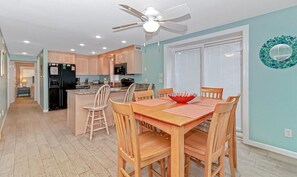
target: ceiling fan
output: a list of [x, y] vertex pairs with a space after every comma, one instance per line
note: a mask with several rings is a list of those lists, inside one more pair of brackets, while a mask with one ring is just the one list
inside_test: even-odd
[[160, 12], [153, 7], [147, 7], [144, 12], [141, 12], [127, 5], [119, 4], [122, 8], [121, 10], [122, 10], [131, 14], [137, 17], [141, 20], [140, 22], [136, 22], [114, 27], [112, 29], [117, 31], [129, 29], [134, 27], [143, 26], [144, 29], [146, 33], [146, 38], [151, 35], [151, 38], [153, 34], [159, 30], [160, 26], [167, 30], [178, 33], [183, 33], [187, 31], [187, 26], [185, 25], [174, 23], [176, 22], [184, 20], [188, 18], [190, 18], [190, 11], [189, 7], [185, 4], [179, 5]]

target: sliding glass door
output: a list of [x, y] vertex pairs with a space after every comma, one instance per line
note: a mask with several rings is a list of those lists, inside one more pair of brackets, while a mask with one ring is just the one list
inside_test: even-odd
[[[205, 45], [204, 50], [204, 56], [202, 62], [202, 66], [203, 70], [202, 75], [202, 86], [215, 87], [224, 87], [223, 96], [224, 99], [231, 95], [237, 95], [241, 94], [242, 82], [242, 68], [241, 41], [237, 42], [227, 43], [223, 44]], [[236, 126], [237, 130], [241, 131], [242, 126], [241, 105], [241, 100], [240, 100], [237, 108], [236, 119]]]
[[178, 92], [200, 93], [200, 86], [201, 88], [200, 82], [201, 84], [200, 78], [201, 70], [200, 72], [201, 55], [200, 48], [188, 50], [179, 51], [175, 52], [174, 71], [173, 87], [176, 93], [177, 92]]

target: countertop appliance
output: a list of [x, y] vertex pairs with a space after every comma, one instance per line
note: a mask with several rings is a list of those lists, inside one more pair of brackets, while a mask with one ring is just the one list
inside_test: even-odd
[[124, 63], [120, 64], [115, 64], [114, 67], [114, 74], [117, 75], [126, 75], [127, 71], [127, 63]]
[[125, 87], [130, 86], [133, 82], [134, 84], [134, 79], [132, 78], [123, 78], [122, 77], [121, 82], [122, 87]]
[[76, 68], [74, 64], [59, 64], [49, 63], [48, 66], [48, 73], [49, 93], [48, 91], [49, 97], [49, 110], [66, 109], [67, 107], [67, 94], [66, 90], [75, 89], [76, 87]]

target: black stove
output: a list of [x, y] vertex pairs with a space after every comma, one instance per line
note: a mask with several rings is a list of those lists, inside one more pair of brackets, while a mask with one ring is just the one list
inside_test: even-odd
[[134, 83], [134, 79], [132, 78], [123, 78], [122, 80], [121, 78], [121, 83], [122, 87], [129, 86]]

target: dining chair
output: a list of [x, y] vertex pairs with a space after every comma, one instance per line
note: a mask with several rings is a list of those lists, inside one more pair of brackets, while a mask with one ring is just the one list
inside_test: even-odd
[[158, 98], [165, 97], [168, 95], [173, 93], [173, 88], [163, 88], [165, 89], [161, 89], [157, 90], [157, 92]]
[[[119, 177], [130, 177], [133, 173], [137, 177], [141, 177], [141, 168], [148, 166], [148, 176], [152, 177], [154, 173], [157, 176], [165, 177], [165, 163], [162, 163], [161, 170], [161, 174], [157, 173], [154, 169], [152, 165], [154, 162], [161, 161], [165, 161], [164, 159], [170, 155], [170, 141], [152, 132], [147, 132], [137, 135], [136, 123], [133, 110], [131, 104], [123, 103], [119, 103], [115, 102], [110, 99], [111, 104], [112, 104], [114, 120], [115, 120], [117, 138], [118, 148], [118, 168], [117, 172]], [[130, 173], [126, 171], [125, 166], [127, 162], [134, 167], [134, 172]]]
[[[143, 100], [154, 99], [154, 94], [153, 90], [149, 90], [145, 91], [142, 91], [134, 92], [134, 95], [135, 101], [139, 101]], [[140, 133], [144, 132], [145, 131], [149, 131], [158, 132], [157, 128], [143, 121], [138, 122], [140, 123]]]
[[[229, 96], [226, 101], [226, 102], [230, 102], [234, 99], [234, 103], [231, 111], [230, 120], [227, 128], [226, 143], [227, 141], [226, 155], [229, 159], [229, 163], [231, 175], [231, 177], [235, 177], [235, 168], [237, 168], [237, 155], [236, 136], [236, 113], [237, 107], [239, 100], [240, 96], [239, 95], [237, 96]], [[206, 133], [208, 133], [210, 126], [210, 121], [207, 121], [203, 126], [205, 127], [201, 128], [203, 129], [199, 128], [196, 130], [202, 131]]]
[[[191, 164], [191, 160], [199, 164], [204, 166], [204, 177], [212, 177], [218, 175], [222, 177], [224, 176], [224, 164], [225, 150], [225, 146], [227, 131], [228, 126], [232, 108], [235, 101], [234, 99], [232, 102], [220, 103], [216, 104], [212, 118], [208, 134], [204, 132], [194, 129], [189, 132], [185, 134], [185, 148], [186, 162], [185, 167], [186, 167], [185, 171], [186, 177], [190, 175]], [[217, 166], [212, 164], [217, 161], [218, 161]], [[201, 162], [205, 162], [202, 165]]]
[[206, 87], [201, 87], [201, 97], [211, 98], [216, 99], [222, 99], [223, 92], [223, 88]]
[[153, 90], [149, 90], [145, 91], [140, 91], [134, 92], [134, 95], [135, 101], [145, 100], [150, 99], [154, 99], [154, 94]]
[[110, 93], [110, 86], [108, 85], [104, 85], [100, 87], [95, 96], [94, 102], [87, 105], [82, 108], [89, 110], [88, 111], [88, 115], [86, 121], [84, 132], [84, 134], [86, 133], [88, 128], [90, 129], [90, 141], [92, 140], [92, 136], [94, 131], [103, 130], [101, 129], [106, 129], [107, 134], [109, 135], [108, 125], [107, 122], [105, 113], [105, 109], [108, 105], [108, 100]]
[[130, 85], [127, 90], [125, 94], [123, 102], [125, 103], [132, 102], [134, 93], [136, 86], [136, 84], [134, 83]]
[[[223, 92], [223, 88], [206, 87], [201, 87], [201, 94], [200, 94], [202, 98], [221, 99], [222, 99]], [[196, 125], [196, 129], [198, 129], [202, 131], [207, 132], [210, 124], [210, 119], [208, 119], [206, 120], [197, 126]]]
[[237, 107], [239, 100], [240, 96], [239, 95], [237, 96], [230, 96], [227, 98], [227, 102], [232, 102], [232, 100], [235, 100], [231, 111], [230, 119], [227, 130], [226, 143], [227, 141], [226, 155], [229, 159], [229, 164], [231, 173], [231, 177], [235, 177], [235, 168], [237, 168], [237, 154], [236, 135], [236, 113]]

